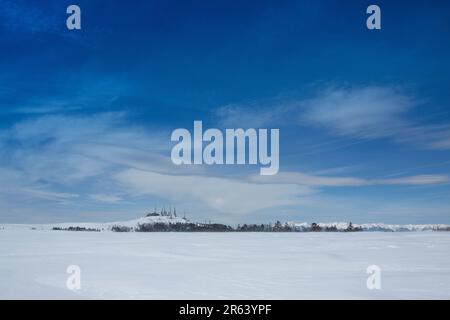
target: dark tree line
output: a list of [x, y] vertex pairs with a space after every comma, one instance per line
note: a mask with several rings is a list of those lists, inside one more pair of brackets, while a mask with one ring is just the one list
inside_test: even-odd
[[75, 227], [69, 226], [71, 227], [65, 228], [57, 227], [53, 227], [52, 230], [61, 231], [86, 231], [95, 232], [99, 232], [102, 230], [93, 228], [77, 227], [79, 226]]
[[[228, 225], [215, 223], [146, 223], [140, 224], [133, 230], [137, 232], [342, 232], [340, 231], [347, 232], [362, 231], [362, 227], [354, 227], [351, 221], [345, 230], [340, 230], [335, 226], [329, 226], [323, 227], [316, 223], [312, 223], [309, 227], [292, 225], [287, 223], [282, 224], [279, 220], [274, 224], [247, 224], [239, 225], [234, 228]], [[119, 226], [113, 226], [111, 231], [122, 232], [132, 231], [132, 228]]]
[[133, 228], [125, 226], [115, 225], [113, 226], [112, 226], [111, 230], [115, 232], [129, 232], [133, 230]]
[[232, 227], [222, 224], [213, 223], [209, 224], [183, 223], [146, 223], [140, 224], [135, 228], [135, 231], [140, 232], [221, 232], [234, 231]]

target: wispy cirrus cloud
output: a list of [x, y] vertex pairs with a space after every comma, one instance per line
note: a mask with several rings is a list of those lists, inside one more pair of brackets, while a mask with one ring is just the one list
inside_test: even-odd
[[36, 197], [49, 200], [60, 202], [64, 202], [69, 201], [73, 199], [79, 198], [79, 194], [74, 193], [70, 193], [58, 192], [50, 191], [40, 188], [26, 188], [21, 190], [22, 191]]
[[[450, 137], [443, 137], [442, 140], [437, 141], [431, 144], [431, 148], [436, 149], [450, 149]], [[448, 136], [450, 136], [450, 132], [448, 132]]]
[[450, 183], [450, 176], [446, 175], [419, 175], [407, 176], [396, 178], [382, 179], [369, 179], [357, 177], [342, 177], [332, 176], [314, 175], [296, 172], [279, 172], [276, 176], [270, 177], [256, 175], [249, 177], [251, 181], [266, 183], [281, 183], [294, 184], [315, 187], [354, 187], [380, 185], [408, 185], [412, 186], [425, 185], [433, 185], [446, 183]]
[[115, 204], [120, 202], [124, 200], [123, 199], [121, 196], [106, 194], [93, 194], [89, 195], [89, 197], [94, 200], [99, 202], [110, 203]]
[[98, 207], [113, 206], [116, 211], [121, 210], [129, 211], [131, 205], [137, 211], [144, 211], [158, 203], [169, 203], [189, 208], [193, 212], [214, 218], [220, 217], [225, 214], [242, 216], [269, 209], [287, 207], [302, 207], [327, 188], [363, 187], [374, 185], [393, 185], [398, 186], [437, 185], [450, 182], [448, 175], [413, 175], [394, 178], [369, 179], [359, 176], [341, 176], [348, 168], [341, 168], [314, 174], [299, 172], [281, 172], [268, 179], [261, 176], [236, 175], [236, 170], [230, 175], [202, 166], [174, 166], [170, 160], [171, 145], [169, 132], [128, 124], [125, 113], [104, 113], [86, 116], [80, 115], [44, 115], [23, 120], [0, 132], [0, 180], [9, 182], [8, 186], [0, 187], [0, 208], [12, 208], [16, 211], [33, 209], [38, 201], [42, 208], [52, 208], [52, 203], [70, 207], [76, 211], [98, 210]]
[[301, 197], [312, 193], [312, 190], [306, 187], [298, 186], [287, 184], [259, 184], [248, 181], [219, 177], [209, 177], [190, 175], [171, 175], [133, 169], [129, 169], [119, 173], [114, 177], [129, 190], [135, 193], [143, 194], [155, 195], [166, 198], [172, 201], [189, 203], [194, 202], [202, 203], [208, 207], [222, 213], [240, 214], [249, 213], [259, 210], [279, 206], [297, 204], [301, 202]]
[[421, 121], [414, 121], [408, 115], [422, 105], [422, 101], [397, 88], [376, 86], [368, 86], [366, 87], [334, 88], [327, 88], [314, 98], [307, 100], [303, 102], [303, 110], [299, 117], [303, 123], [323, 128], [337, 135], [359, 139], [368, 139], [389, 138], [398, 143], [407, 143], [430, 149], [445, 149], [450, 146], [446, 142], [450, 137], [450, 123], [444, 124], [421, 124]]
[[411, 119], [410, 114], [421, 106], [423, 101], [406, 93], [398, 88], [382, 86], [354, 86], [352, 87], [327, 87], [317, 91], [313, 97], [301, 99], [272, 100], [270, 104], [265, 103], [259, 106], [255, 103], [240, 105], [229, 105], [219, 108], [216, 114], [219, 123], [231, 126], [257, 127], [272, 126], [294, 126], [313, 127], [324, 130], [333, 135], [352, 139], [367, 140], [387, 138], [397, 143], [406, 143], [429, 149], [450, 149], [450, 123], [438, 124], [421, 124], [421, 120], [415, 121]]
[[[153, 131], [135, 126], [131, 127], [126, 124], [126, 115], [122, 113], [107, 113], [87, 116], [46, 115], [18, 122], [11, 129], [3, 131], [0, 136], [0, 152], [9, 155], [0, 160], [0, 178], [8, 179], [15, 187], [10, 186], [8, 192], [14, 194], [9, 198], [18, 204], [17, 198], [35, 198], [52, 202], [69, 204], [71, 200], [81, 199], [77, 204], [83, 207], [90, 203], [86, 199], [103, 204], [120, 205], [133, 202], [135, 198], [161, 199], [171, 203], [191, 204], [193, 209], [218, 213], [244, 214], [271, 207], [296, 204], [306, 195], [314, 191], [307, 187], [291, 185], [260, 184], [242, 179], [219, 176], [206, 176], [203, 172], [206, 168], [195, 166], [176, 166], [171, 163], [169, 150], [171, 145], [169, 132]], [[63, 193], [59, 190], [70, 190]]]
[[342, 135], [351, 136], [357, 138], [378, 138], [398, 135], [408, 125], [404, 118], [405, 114], [410, 110], [416, 106], [418, 102], [404, 94], [394, 89], [387, 87], [363, 87], [361, 88], [327, 88], [314, 98], [307, 100], [303, 102], [303, 111], [300, 116], [303, 121], [313, 125], [323, 127], [337, 134]]
[[[42, 116], [21, 121], [10, 128], [0, 132], [0, 175], [3, 181], [10, 181], [9, 192], [14, 191], [20, 194], [50, 200], [63, 198], [66, 194], [53, 190], [69, 189], [78, 190], [85, 195], [92, 191], [91, 199], [103, 202], [111, 202], [119, 199], [99, 195], [98, 189], [107, 189], [110, 184], [109, 174], [124, 167], [128, 168], [132, 166], [158, 169], [164, 167], [161, 153], [163, 149], [161, 133], [157, 132], [150, 133], [144, 129], [135, 126], [131, 128], [126, 125], [124, 113], [105, 113], [88, 116], [68, 116], [58, 115]], [[35, 185], [42, 186], [36, 189]]]

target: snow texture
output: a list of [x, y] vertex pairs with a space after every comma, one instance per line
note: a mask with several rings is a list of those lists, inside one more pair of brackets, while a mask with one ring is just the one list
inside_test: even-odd
[[[331, 299], [405, 299], [450, 299], [450, 232], [387, 232], [277, 233], [147, 233], [81, 232], [38, 230], [10, 225], [0, 230], [0, 299], [36, 298], [41, 299], [271, 299]], [[69, 265], [78, 265], [81, 269], [81, 290], [75, 292], [66, 288], [67, 275], [66, 270]], [[381, 269], [381, 290], [369, 290], [366, 285], [367, 275], [366, 270], [369, 265], [378, 265]]]

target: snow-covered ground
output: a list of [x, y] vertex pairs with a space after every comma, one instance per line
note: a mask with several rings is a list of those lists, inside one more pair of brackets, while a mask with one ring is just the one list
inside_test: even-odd
[[[349, 299], [450, 298], [450, 232], [405, 232], [401, 233], [373, 232], [341, 233], [131, 233], [54, 231], [7, 228], [0, 231], [0, 298], [13, 298], [101, 299], [106, 298], [185, 299], [283, 299], [326, 298]], [[78, 265], [81, 269], [81, 291], [73, 292], [66, 288], [67, 275], [66, 270], [69, 265]], [[366, 286], [366, 270], [369, 265], [378, 265], [381, 269], [381, 290], [368, 290]]]

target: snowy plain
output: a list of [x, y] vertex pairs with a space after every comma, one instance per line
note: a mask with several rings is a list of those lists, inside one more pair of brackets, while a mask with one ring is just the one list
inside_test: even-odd
[[[432, 299], [450, 299], [450, 232], [384, 232], [328, 233], [147, 233], [79, 232], [6, 228], [0, 230], [0, 299], [34, 298], [39, 299]], [[81, 289], [76, 292], [66, 289], [66, 281], [69, 276], [65, 271], [69, 265], [78, 265], [81, 269]], [[366, 270], [369, 265], [378, 265], [381, 269], [381, 290], [369, 290], [366, 285], [367, 275]]]

